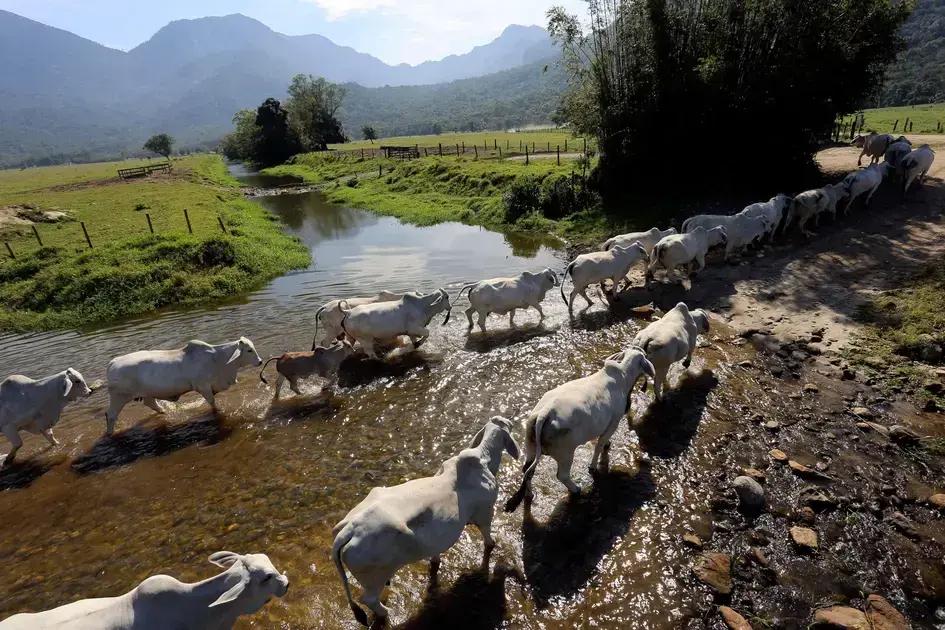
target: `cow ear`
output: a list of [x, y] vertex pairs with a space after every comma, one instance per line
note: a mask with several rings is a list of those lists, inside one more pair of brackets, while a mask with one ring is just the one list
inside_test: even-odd
[[470, 444], [470, 448], [474, 448], [478, 446], [481, 442], [483, 438], [486, 426], [484, 426], [475, 436]]
[[228, 568], [240, 560], [240, 555], [229, 551], [221, 551], [213, 554], [208, 558], [209, 562], [222, 568]]
[[503, 431], [505, 434], [506, 446], [506, 450], [510, 456], [517, 460], [520, 458], [520, 448], [515, 440], [508, 431]]
[[241, 352], [241, 347], [238, 345], [229, 359], [227, 360], [226, 365], [230, 365], [232, 363], [240, 356]]
[[64, 389], [63, 397], [67, 397], [70, 393], [73, 386], [72, 380], [68, 372], [65, 376]]
[[228, 603], [234, 601], [244, 591], [250, 580], [250, 573], [244, 569], [240, 580], [231, 588], [219, 596], [213, 603], [209, 604], [208, 608], [210, 608]]

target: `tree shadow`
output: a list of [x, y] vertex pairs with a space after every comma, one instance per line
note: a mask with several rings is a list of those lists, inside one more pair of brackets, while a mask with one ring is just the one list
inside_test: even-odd
[[481, 570], [462, 574], [447, 591], [431, 590], [423, 601], [421, 609], [401, 626], [404, 630], [440, 630], [444, 628], [460, 628], [474, 630], [491, 630], [501, 626], [506, 612], [505, 583], [509, 577], [521, 583], [525, 581], [519, 572], [503, 565], [498, 565], [489, 573]]
[[543, 323], [528, 325], [505, 329], [489, 330], [484, 334], [480, 332], [474, 332], [468, 335], [464, 348], [469, 351], [481, 353], [488, 353], [498, 348], [517, 345], [537, 338], [554, 335], [557, 329], [548, 329]]
[[590, 490], [568, 498], [558, 504], [545, 523], [539, 523], [533, 517], [527, 503], [523, 523], [523, 562], [526, 577], [539, 608], [544, 608], [553, 597], [572, 595], [584, 587], [594, 574], [601, 558], [609, 552], [615, 541], [629, 530], [631, 520], [636, 511], [655, 495], [656, 488], [648, 467], [644, 466], [634, 475], [620, 470], [594, 474], [594, 483]]
[[678, 457], [688, 448], [698, 429], [710, 393], [720, 383], [712, 371], [704, 370], [698, 374], [685, 373], [675, 388], [664, 391], [663, 401], [653, 401], [633, 427], [638, 437], [641, 450], [651, 456], [663, 458]]
[[0, 468], [0, 491], [26, 488], [37, 479], [55, 467], [65, 462], [67, 458], [63, 452], [47, 457], [40, 453], [28, 458], [15, 460], [13, 464], [7, 467]]
[[171, 424], [163, 420], [156, 422], [147, 421], [110, 436], [104, 435], [86, 452], [73, 460], [71, 467], [76, 473], [84, 475], [130, 464], [142, 458], [162, 456], [195, 445], [208, 445], [217, 443], [227, 438], [232, 431], [220, 417], [212, 412], [208, 415], [195, 420], [177, 424]]
[[368, 385], [377, 380], [387, 378], [401, 378], [414, 369], [430, 369], [431, 359], [420, 352], [414, 351], [402, 355], [384, 359], [372, 359], [362, 355], [346, 359], [340, 366], [337, 381], [339, 387], [346, 388]]

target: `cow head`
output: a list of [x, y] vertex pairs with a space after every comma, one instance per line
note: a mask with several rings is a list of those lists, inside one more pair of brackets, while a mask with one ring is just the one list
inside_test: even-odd
[[283, 597], [288, 590], [289, 583], [288, 577], [277, 570], [265, 554], [250, 554], [242, 555], [226, 551], [213, 553], [209, 558], [210, 562], [227, 570], [224, 586], [228, 587], [209, 607], [231, 604], [238, 615], [257, 613], [272, 597]]
[[70, 367], [63, 374], [63, 397], [70, 401], [74, 400], [80, 397], [86, 397], [92, 394], [92, 390], [87, 384], [83, 376], [76, 370]]
[[263, 363], [257, 352], [255, 347], [252, 341], [245, 337], [241, 337], [238, 341], [236, 347], [226, 363], [227, 366], [235, 363], [240, 367], [251, 366], [258, 367]]
[[726, 229], [722, 226], [718, 226], [711, 229], [706, 232], [708, 245], [710, 247], [721, 245], [726, 245], [728, 241], [728, 237]]
[[640, 347], [632, 346], [626, 350], [616, 353], [605, 359], [604, 363], [605, 369], [615, 370], [632, 378], [629, 384], [628, 397], [636, 383], [641, 377], [646, 378], [655, 379], [655, 368], [647, 358], [644, 352]]
[[517, 461], [520, 457], [520, 449], [517, 443], [512, 436], [512, 422], [504, 417], [498, 416], [494, 416], [480, 430], [473, 439], [469, 448], [476, 448], [484, 441], [491, 445], [497, 445]]
[[709, 332], [710, 328], [710, 320], [708, 314], [702, 309], [696, 309], [690, 312], [691, 316], [697, 327], [698, 332], [701, 334], [705, 334]]

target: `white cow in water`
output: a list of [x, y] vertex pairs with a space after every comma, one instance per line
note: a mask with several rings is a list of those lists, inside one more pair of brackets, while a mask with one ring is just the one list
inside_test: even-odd
[[406, 565], [426, 559], [431, 559], [431, 568], [435, 571], [439, 563], [439, 556], [455, 544], [468, 524], [475, 525], [482, 535], [484, 544], [483, 567], [487, 569], [489, 556], [495, 544], [490, 533], [498, 491], [497, 477], [503, 452], [518, 460], [520, 450], [511, 435], [511, 423], [503, 417], [493, 417], [477, 434], [468, 448], [443, 463], [435, 476], [412, 480], [396, 486], [375, 488], [335, 526], [332, 556], [341, 579], [349, 605], [358, 621], [367, 626], [367, 614], [353, 601], [346, 570], [356, 577], [364, 590], [361, 601], [380, 618], [388, 617], [388, 610], [380, 601], [381, 592], [397, 570]]
[[465, 311], [468, 321], [468, 331], [473, 329], [472, 313], [478, 313], [478, 325], [484, 334], [486, 330], [485, 325], [489, 313], [509, 314], [509, 325], [515, 327], [514, 316], [517, 309], [533, 308], [539, 312], [541, 322], [544, 318], [541, 303], [550, 289], [558, 284], [557, 275], [550, 268], [538, 273], [526, 271], [514, 278], [496, 278], [465, 285], [460, 291], [457, 298], [469, 288], [470, 307]]
[[81, 374], [72, 368], [43, 379], [34, 380], [25, 376], [13, 375], [0, 382], [0, 429], [10, 442], [12, 447], [4, 462], [3, 467], [13, 463], [15, 456], [23, 444], [18, 432], [23, 430], [36, 434], [42, 434], [52, 446], [59, 445], [51, 429], [59, 422], [63, 409], [68, 403], [92, 393]]
[[195, 390], [216, 410], [215, 394], [226, 390], [236, 382], [238, 372], [244, 367], [259, 367], [262, 363], [252, 341], [242, 336], [239, 340], [218, 345], [212, 345], [196, 340], [188, 342], [184, 348], [173, 350], [140, 351], [114, 358], [108, 365], [107, 376], [110, 404], [106, 414], [106, 434], [113, 433], [118, 416], [123, 407], [133, 400], [141, 399], [145, 405], [159, 413], [165, 413], [158, 400], [175, 402], [184, 394]]
[[[577, 295], [581, 295], [589, 307], [593, 304], [585, 291], [593, 284], [599, 284], [602, 292], [606, 292], [605, 281], [610, 280], [612, 284], [612, 294], [616, 295], [619, 289], [619, 283], [625, 279], [633, 265], [641, 261], [646, 264], [650, 256], [645, 247], [638, 242], [624, 246], [616, 246], [606, 251], [593, 252], [577, 256], [567, 267], [560, 284], [561, 296], [569, 310], [569, 314], [573, 314], [573, 304]], [[569, 298], [565, 297], [564, 282], [570, 274], [573, 288]]]
[[359, 343], [369, 357], [378, 358], [374, 348], [376, 343], [393, 341], [404, 335], [410, 336], [415, 348], [419, 347], [429, 335], [428, 324], [434, 316], [446, 310], [444, 325], [449, 321], [451, 305], [446, 289], [441, 289], [428, 295], [409, 293], [395, 301], [373, 303], [349, 309], [343, 300], [341, 307], [343, 313], [342, 328], [346, 335]]
[[[343, 333], [341, 323], [344, 318], [344, 313], [340, 307], [343, 301], [348, 309], [360, 306], [382, 302], [398, 301], [403, 297], [403, 293], [394, 293], [387, 291], [382, 291], [375, 296], [340, 299], [331, 300], [316, 311], [316, 327], [312, 350], [320, 346], [327, 347]], [[320, 323], [324, 330], [323, 336], [319, 340], [318, 333]]]
[[661, 319], [652, 323], [635, 336], [632, 345], [642, 348], [655, 370], [653, 382], [655, 396], [658, 401], [662, 399], [662, 391], [666, 384], [667, 375], [672, 364], [681, 360], [684, 367], [688, 368], [697, 345], [698, 335], [708, 333], [710, 325], [708, 315], [701, 309], [690, 311], [685, 303], [680, 302]]
[[1, 630], [230, 630], [240, 616], [256, 613], [273, 597], [281, 597], [286, 594], [289, 584], [288, 578], [276, 570], [265, 554], [241, 555], [224, 551], [215, 553], [209, 557], [210, 562], [227, 570], [213, 577], [196, 583], [185, 583], [166, 575], [150, 576], [129, 592], [119, 596], [81, 600], [43, 612], [17, 614], [0, 623]]

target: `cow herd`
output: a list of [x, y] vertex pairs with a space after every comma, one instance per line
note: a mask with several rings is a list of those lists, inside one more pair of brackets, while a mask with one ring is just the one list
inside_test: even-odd
[[[685, 221], [681, 231], [653, 229], [612, 238], [598, 251], [576, 257], [560, 277], [550, 269], [464, 285], [456, 299], [468, 291], [468, 330], [474, 327], [473, 314], [484, 333], [488, 314], [508, 315], [512, 327], [516, 311], [533, 308], [544, 318], [541, 303], [556, 284], [570, 312], [578, 294], [590, 305], [587, 289], [597, 283], [605, 293], [617, 294], [634, 264], [643, 263], [648, 282], [661, 267], [669, 277], [680, 267], [703, 269], [708, 249], [724, 244], [726, 256], [797, 224], [802, 232], [823, 213], [836, 214], [839, 202], [846, 200], [846, 212], [865, 193], [867, 203], [885, 178], [900, 176], [906, 192], [914, 180], [923, 180], [935, 157], [927, 144], [913, 151], [905, 138], [871, 137], [863, 140], [864, 153], [876, 160], [867, 168], [850, 174], [842, 182], [792, 197], [779, 195], [766, 202], [751, 205], [736, 215], [701, 215]], [[482, 534], [484, 568], [495, 544], [490, 532], [498, 494], [497, 477], [503, 453], [519, 460], [520, 454], [512, 421], [496, 415], [481, 428], [468, 447], [442, 464], [435, 475], [391, 487], [375, 488], [335, 526], [331, 556], [341, 579], [345, 596], [358, 622], [368, 624], [367, 614], [353, 599], [348, 573], [363, 587], [360, 601], [380, 619], [389, 615], [380, 595], [395, 572], [405, 565], [429, 558], [434, 571], [441, 555], [455, 543], [469, 523]], [[453, 305], [446, 290], [426, 294], [381, 292], [377, 296], [334, 300], [318, 310], [312, 351], [287, 353], [264, 364], [249, 338], [217, 345], [192, 340], [181, 349], [136, 352], [112, 359], [106, 370], [110, 401], [106, 414], [106, 433], [113, 433], [121, 410], [134, 399], [163, 414], [162, 401], [175, 401], [188, 392], [197, 392], [213, 407], [216, 394], [233, 386], [240, 369], [263, 366], [276, 361], [276, 398], [285, 382], [298, 394], [300, 381], [315, 376], [329, 379], [358, 348], [373, 359], [383, 347], [406, 336], [416, 349], [428, 338], [430, 320], [442, 313], [447, 324]], [[652, 381], [656, 401], [662, 399], [671, 365], [680, 362], [688, 369], [699, 337], [710, 329], [707, 313], [681, 303], [641, 331], [627, 347], [606, 358], [598, 371], [554, 388], [542, 397], [524, 420], [525, 458], [521, 487], [504, 505], [509, 513], [531, 498], [531, 482], [542, 454], [556, 460], [558, 481], [572, 494], [581, 491], [570, 475], [576, 448], [595, 441], [591, 467], [601, 466], [620, 421], [629, 411], [630, 392], [639, 381]], [[288, 578], [277, 571], [265, 556], [220, 552], [209, 559], [227, 571], [198, 584], [186, 584], [167, 576], [152, 576], [123, 596], [75, 602], [43, 613], [17, 615], [0, 623], [0, 630], [49, 627], [150, 629], [159, 627], [230, 628], [238, 616], [259, 610], [271, 596], [282, 597], [288, 589]], [[22, 443], [20, 430], [44, 435], [51, 445], [58, 444], [52, 431], [66, 405], [93, 392], [80, 373], [71, 368], [39, 381], [15, 374], [0, 383], [0, 429], [13, 446], [2, 466], [9, 467]], [[569, 276], [574, 286], [569, 299], [565, 297], [564, 282]]]

